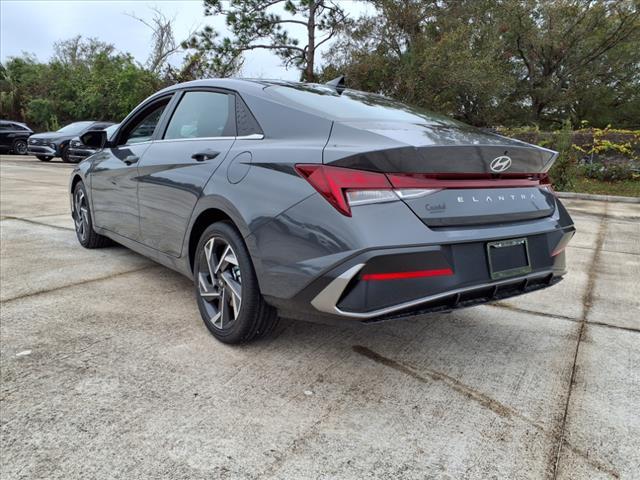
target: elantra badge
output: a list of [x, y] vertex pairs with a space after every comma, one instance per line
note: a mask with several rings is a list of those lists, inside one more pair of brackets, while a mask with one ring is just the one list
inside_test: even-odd
[[506, 170], [511, 166], [512, 162], [511, 158], [507, 156], [499, 156], [492, 160], [490, 164], [490, 169], [494, 172], [498, 173], [502, 172]]

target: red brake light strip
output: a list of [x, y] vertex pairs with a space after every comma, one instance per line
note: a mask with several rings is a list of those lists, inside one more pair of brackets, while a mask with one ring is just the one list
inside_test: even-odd
[[439, 276], [449, 276], [453, 275], [453, 271], [449, 267], [444, 269], [420, 270], [416, 271], [394, 272], [365, 274], [361, 276], [362, 280], [371, 281], [389, 280], [404, 279], [421, 278]]

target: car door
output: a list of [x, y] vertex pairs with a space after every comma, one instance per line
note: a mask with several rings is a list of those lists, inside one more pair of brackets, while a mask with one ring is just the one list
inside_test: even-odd
[[139, 189], [138, 193], [142, 242], [147, 245], [166, 254], [178, 257], [181, 253], [182, 243], [192, 211], [206, 183], [225, 158], [235, 140], [235, 97], [233, 93], [216, 89], [191, 89], [182, 92], [180, 98], [174, 102], [175, 108], [161, 137], [150, 145], [139, 164]]
[[11, 146], [10, 141], [10, 137], [11, 129], [8, 124], [0, 123], [0, 149], [4, 151], [4, 150], [8, 150]]
[[124, 122], [113, 141], [113, 145], [95, 154], [89, 174], [92, 204], [95, 225], [133, 240], [140, 241], [140, 229], [138, 203], [138, 163], [151, 144], [156, 130], [173, 95], [168, 95], [153, 100], [139, 109], [128, 119]]

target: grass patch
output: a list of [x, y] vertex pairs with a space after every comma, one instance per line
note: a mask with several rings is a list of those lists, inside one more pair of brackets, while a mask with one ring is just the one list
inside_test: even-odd
[[626, 196], [635, 197], [640, 197], [640, 180], [635, 179], [613, 182], [608, 182], [580, 176], [573, 179], [573, 188], [568, 189], [567, 191], [582, 193], [608, 195]]

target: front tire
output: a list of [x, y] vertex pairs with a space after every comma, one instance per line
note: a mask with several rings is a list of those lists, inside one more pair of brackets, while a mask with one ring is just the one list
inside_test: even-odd
[[217, 222], [208, 227], [203, 233], [197, 247], [194, 263], [194, 282], [198, 306], [205, 325], [216, 338], [224, 343], [233, 344], [248, 342], [258, 337], [266, 335], [274, 329], [278, 322], [277, 311], [265, 302], [260, 292], [256, 275], [249, 253], [243, 240], [235, 228], [229, 222]]
[[16, 140], [13, 145], [13, 151], [15, 154], [22, 155], [26, 155], [28, 150], [27, 143], [25, 140]]
[[43, 162], [47, 162], [51, 160], [53, 157], [50, 156], [36, 155], [36, 158]]
[[64, 163], [70, 163], [71, 161], [69, 157], [69, 146], [67, 145], [61, 147], [61, 158]]
[[74, 188], [73, 199], [73, 209], [72, 214], [74, 221], [76, 234], [79, 242], [82, 246], [88, 249], [100, 248], [108, 246], [112, 243], [110, 239], [95, 232], [93, 228], [91, 214], [89, 207], [88, 197], [83, 182], [79, 181]]

